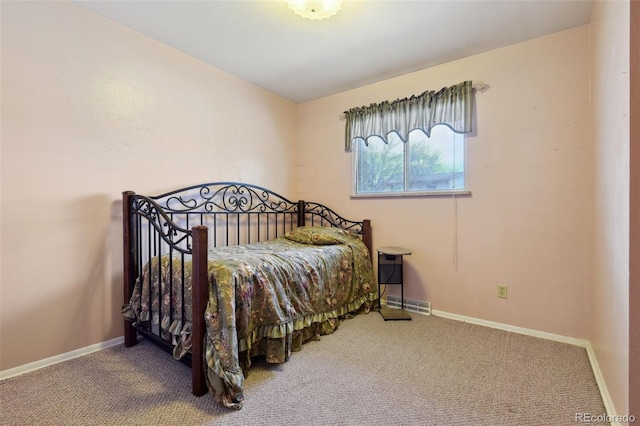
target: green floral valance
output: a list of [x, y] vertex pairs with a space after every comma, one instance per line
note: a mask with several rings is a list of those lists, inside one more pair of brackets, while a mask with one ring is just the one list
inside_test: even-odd
[[352, 140], [361, 139], [366, 142], [372, 136], [381, 137], [386, 143], [389, 133], [396, 133], [405, 143], [408, 139], [408, 134], [413, 130], [422, 130], [428, 137], [434, 125], [443, 124], [448, 126], [456, 133], [470, 133], [472, 129], [472, 118], [473, 86], [471, 81], [466, 81], [456, 85], [436, 91], [427, 91], [419, 95], [390, 102], [386, 101], [366, 107], [356, 107], [345, 112], [346, 126], [345, 150], [350, 152]]

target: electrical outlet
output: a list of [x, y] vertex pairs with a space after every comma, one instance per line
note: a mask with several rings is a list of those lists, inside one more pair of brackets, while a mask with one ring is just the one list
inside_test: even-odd
[[497, 288], [497, 297], [506, 299], [507, 297], [507, 286], [505, 285], [498, 285]]

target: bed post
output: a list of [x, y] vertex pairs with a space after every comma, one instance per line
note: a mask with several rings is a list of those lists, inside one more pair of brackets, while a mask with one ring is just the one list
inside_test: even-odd
[[[123, 194], [123, 201], [122, 203], [123, 211], [123, 295], [124, 299], [123, 304], [128, 303], [131, 297], [133, 285], [133, 274], [135, 270], [132, 263], [134, 256], [134, 243], [132, 237], [132, 226], [131, 211], [133, 196], [136, 194], [132, 191], [125, 191]], [[124, 340], [126, 348], [137, 344], [137, 331], [130, 321], [124, 319]]]
[[364, 219], [363, 222], [363, 241], [369, 250], [371, 259], [373, 260], [372, 234], [371, 229], [371, 223], [369, 219]]
[[192, 258], [192, 277], [193, 281], [192, 292], [192, 393], [197, 396], [201, 396], [207, 393], [208, 390], [205, 379], [204, 366], [204, 338], [206, 333], [206, 329], [204, 317], [209, 295], [208, 274], [208, 228], [205, 226], [196, 226], [192, 228], [192, 241], [193, 245]]
[[304, 200], [299, 200], [298, 203], [298, 227], [305, 226], [305, 204]]

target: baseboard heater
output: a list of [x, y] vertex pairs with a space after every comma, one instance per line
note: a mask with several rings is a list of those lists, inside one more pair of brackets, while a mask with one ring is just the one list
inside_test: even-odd
[[[404, 301], [404, 310], [410, 312], [422, 314], [427, 315], [431, 315], [431, 302], [424, 302], [406, 299]], [[394, 296], [387, 296], [385, 306], [392, 308], [401, 308], [402, 304], [401, 298]]]

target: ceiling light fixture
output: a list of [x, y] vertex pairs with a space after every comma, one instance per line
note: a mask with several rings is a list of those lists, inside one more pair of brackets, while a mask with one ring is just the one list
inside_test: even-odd
[[331, 17], [337, 13], [340, 8], [341, 0], [286, 0], [289, 6], [294, 12], [296, 14], [304, 18], [312, 20], [320, 20]]

